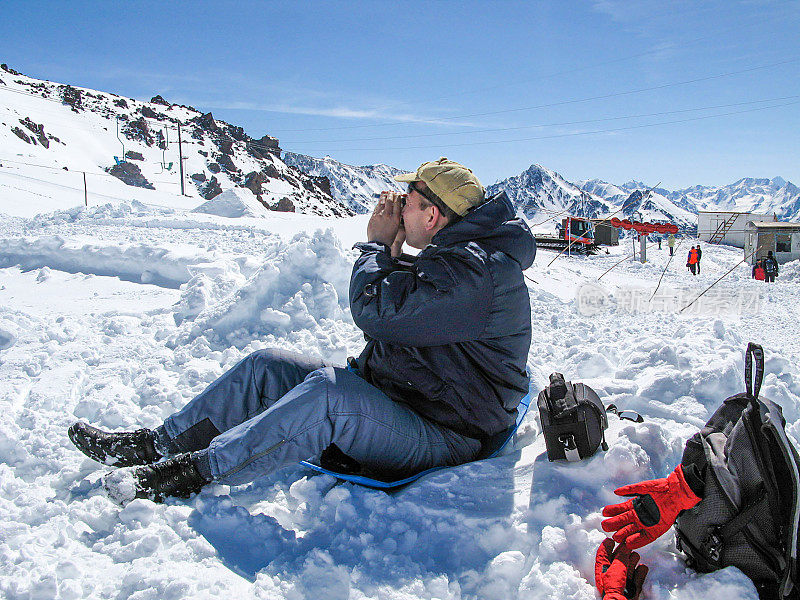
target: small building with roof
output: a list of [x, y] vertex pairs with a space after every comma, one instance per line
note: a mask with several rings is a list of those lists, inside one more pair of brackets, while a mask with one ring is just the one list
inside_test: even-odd
[[747, 235], [747, 224], [751, 221], [764, 222], [777, 220], [776, 216], [772, 215], [750, 212], [722, 211], [698, 211], [698, 228], [697, 235], [700, 240], [710, 243], [730, 245], [744, 249]]
[[768, 251], [772, 251], [778, 263], [783, 263], [800, 259], [800, 222], [758, 221], [751, 221], [747, 223], [746, 237], [744, 249], [745, 256], [749, 264], [753, 264], [757, 261], [767, 256]]

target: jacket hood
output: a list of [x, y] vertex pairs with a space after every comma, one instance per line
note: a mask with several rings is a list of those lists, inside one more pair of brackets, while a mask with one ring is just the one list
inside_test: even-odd
[[486, 247], [503, 252], [518, 262], [523, 270], [529, 268], [533, 263], [536, 251], [535, 240], [528, 226], [522, 219], [515, 216], [515, 210], [505, 192], [500, 192], [481, 205], [472, 210], [459, 221], [439, 231], [432, 239], [432, 243], [438, 246], [448, 246], [467, 241], [475, 241]]

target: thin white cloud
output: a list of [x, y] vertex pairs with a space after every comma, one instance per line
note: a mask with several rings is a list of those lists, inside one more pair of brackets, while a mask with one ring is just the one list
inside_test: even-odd
[[195, 103], [208, 109], [245, 110], [299, 115], [318, 116], [359, 120], [376, 120], [457, 127], [477, 127], [477, 123], [460, 121], [456, 122], [451, 120], [407, 113], [392, 113], [377, 109], [354, 108], [345, 106], [319, 107], [296, 105], [287, 103], [275, 104], [265, 104], [243, 101], [226, 102], [208, 101], [199, 101], [195, 99]]

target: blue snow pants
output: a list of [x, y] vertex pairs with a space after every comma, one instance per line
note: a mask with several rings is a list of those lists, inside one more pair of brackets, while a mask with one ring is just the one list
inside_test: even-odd
[[183, 451], [207, 450], [213, 480], [224, 484], [237, 485], [252, 481], [285, 466], [318, 457], [332, 442], [371, 473], [408, 474], [436, 466], [460, 464], [474, 459], [482, 447], [478, 440], [460, 435], [422, 417], [406, 405], [394, 401], [352, 371], [309, 359], [301, 355], [279, 350], [267, 349], [252, 353], [211, 384], [180, 411], [166, 419], [164, 428], [172, 443]]

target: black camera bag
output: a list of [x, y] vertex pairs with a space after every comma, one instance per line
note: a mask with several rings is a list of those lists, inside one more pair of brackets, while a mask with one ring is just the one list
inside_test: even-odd
[[577, 461], [592, 456], [600, 445], [605, 450], [609, 449], [603, 436], [608, 424], [605, 408], [597, 393], [590, 387], [582, 383], [565, 382], [563, 374], [553, 372], [550, 376], [550, 385], [539, 393], [537, 401], [543, 431], [545, 438], [547, 454], [550, 461], [559, 460]]

